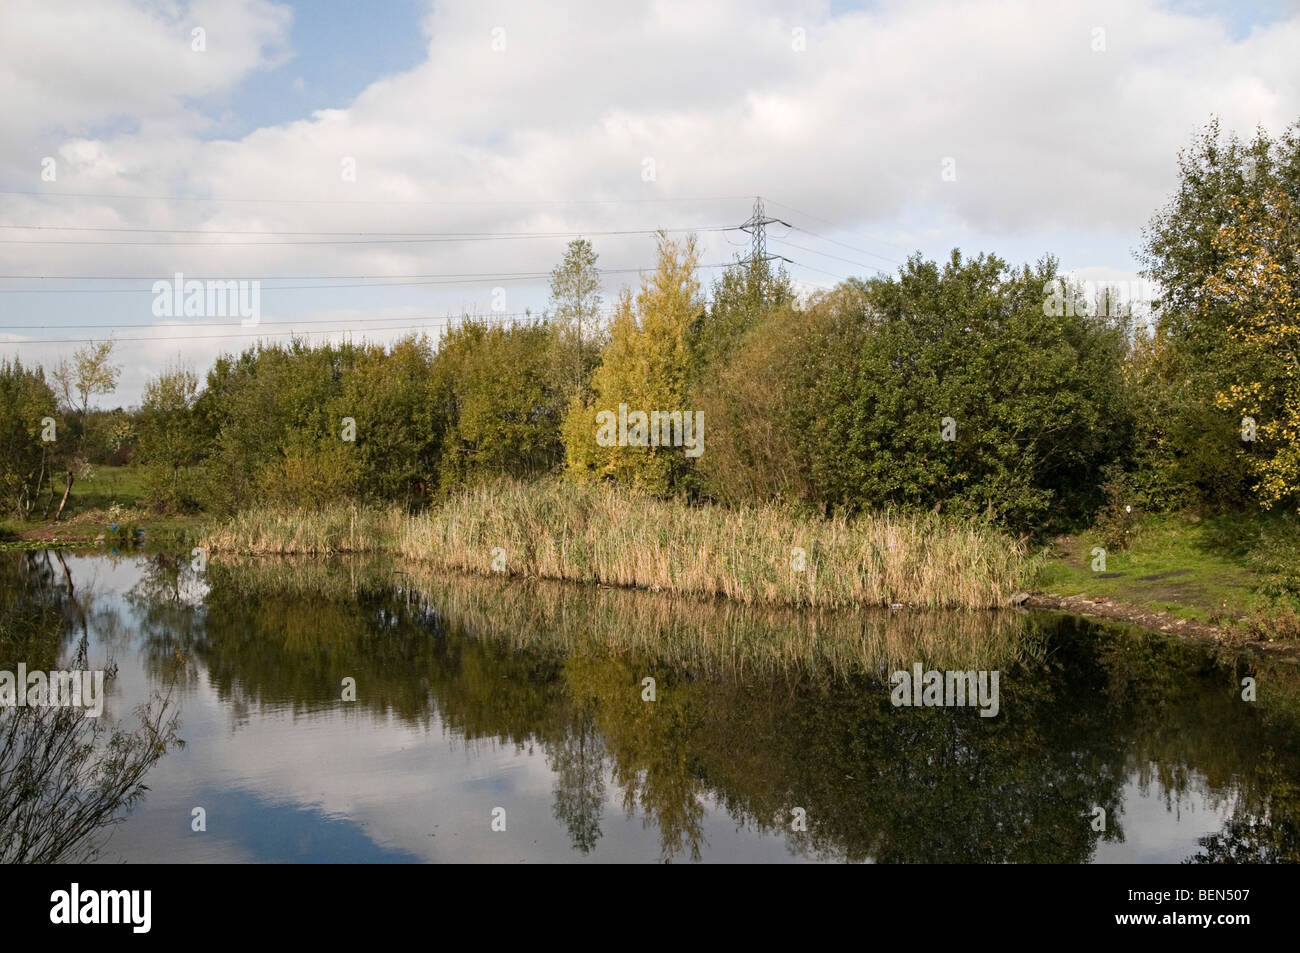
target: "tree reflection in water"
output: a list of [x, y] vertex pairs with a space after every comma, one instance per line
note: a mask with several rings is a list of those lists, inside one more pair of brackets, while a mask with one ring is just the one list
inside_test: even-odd
[[[178, 745], [176, 712], [168, 694], [158, 694], [136, 712], [140, 724], [133, 731], [111, 726], [104, 717], [89, 718], [77, 707], [0, 706], [0, 863], [77, 863], [95, 859], [112, 828], [147, 791], [144, 780], [152, 766], [174, 745]], [[0, 670], [14, 672], [21, 661], [31, 670], [90, 670], [86, 599], [75, 592], [64, 559], [57, 557], [63, 573], [57, 575], [49, 554], [10, 553], [0, 561]], [[114, 675], [111, 663], [106, 663], [106, 687]], [[73, 637], [78, 640], [69, 653], [64, 647]]]
[[[441, 576], [365, 562], [209, 562], [202, 599], [177, 599], [193, 585], [186, 562], [158, 558], [136, 590], [153, 672], [179, 658], [193, 659], [221, 700], [232, 707], [333, 711], [344, 675], [368, 686], [358, 707], [425, 727], [435, 719], [460, 738], [543, 749], [553, 774], [553, 814], [580, 855], [597, 850], [607, 807], [613, 803], [657, 829], [662, 860], [698, 858], [706, 846], [705, 822], [718, 807], [740, 826], [782, 837], [791, 853], [816, 858], [894, 862], [1087, 862], [1104, 842], [1124, 842], [1130, 791], [1160, 790], [1173, 811], [1193, 797], [1230, 816], [1223, 829], [1203, 839], [1197, 860], [1300, 860], [1300, 808], [1293, 792], [1300, 773], [1300, 682], [1293, 667], [1214, 654], [1194, 645], [1046, 614], [770, 613], [735, 605], [581, 587]], [[1001, 715], [985, 720], [975, 709], [893, 708], [886, 683], [891, 667], [914, 662], [941, 669], [1001, 670]], [[1255, 705], [1240, 701], [1239, 680], [1248, 667], [1271, 691]], [[656, 701], [642, 701], [641, 680], [656, 678]], [[805, 809], [807, 830], [790, 829], [794, 807]], [[1107, 813], [1104, 831], [1089, 823], [1098, 807]]]

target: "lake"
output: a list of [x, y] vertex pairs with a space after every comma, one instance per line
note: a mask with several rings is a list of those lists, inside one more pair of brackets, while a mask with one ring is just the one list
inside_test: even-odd
[[[8, 624], [39, 604], [57, 614], [58, 633], [48, 645], [0, 641], [0, 669], [57, 667], [83, 640], [89, 667], [117, 666], [106, 688], [105, 723], [130, 727], [134, 711], [156, 692], [169, 692], [184, 743], [161, 756], [144, 777], [149, 789], [101, 845], [103, 862], [935, 862], [1160, 863], [1300, 859], [1300, 679], [1293, 666], [1050, 613], [778, 612], [643, 592], [441, 574], [379, 560], [210, 560], [203, 568], [163, 553], [6, 552], [0, 556]], [[896, 705], [891, 697], [892, 672], [922, 670], [997, 672], [1000, 699], [992, 717], [975, 705]], [[1255, 679], [1256, 700], [1241, 698], [1246, 678]]]

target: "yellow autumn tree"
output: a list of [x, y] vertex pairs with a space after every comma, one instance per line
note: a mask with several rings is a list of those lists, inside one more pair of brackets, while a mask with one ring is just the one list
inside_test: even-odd
[[[690, 327], [703, 308], [697, 276], [698, 252], [694, 235], [679, 243], [659, 233], [657, 269], [650, 277], [643, 277], [636, 295], [625, 289], [618, 302], [600, 364], [591, 378], [592, 400], [571, 403], [563, 428], [568, 472], [576, 478], [590, 480], [610, 479], [654, 493], [664, 494], [675, 488], [691, 463], [683, 445], [636, 445], [637, 414], [680, 412], [684, 416], [693, 410], [686, 406]], [[632, 440], [609, 442], [611, 420], [619, 435], [632, 430]], [[690, 433], [702, 449], [702, 434]], [[630, 427], [624, 428], [625, 419], [632, 418]]]
[[1221, 227], [1212, 241], [1219, 263], [1206, 282], [1206, 292], [1227, 308], [1232, 317], [1224, 363], [1228, 378], [1216, 397], [1219, 406], [1242, 417], [1243, 447], [1262, 507], [1300, 503], [1300, 226], [1296, 202], [1279, 187], [1255, 197], [1235, 199], [1232, 219]]

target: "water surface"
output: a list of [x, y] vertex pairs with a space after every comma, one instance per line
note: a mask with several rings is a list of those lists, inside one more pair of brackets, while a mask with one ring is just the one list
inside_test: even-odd
[[[63, 607], [62, 657], [84, 636], [91, 663], [116, 663], [105, 716], [125, 725], [152, 693], [170, 689], [185, 745], [164, 755], [148, 774], [149, 791], [102, 847], [105, 862], [506, 862], [569, 861], [1179, 862], [1189, 860], [1294, 860], [1300, 857], [1300, 738], [1296, 671], [1158, 637], [1048, 614], [774, 613], [634, 592], [431, 574], [380, 562], [210, 562], [203, 573], [168, 555], [84, 556], [2, 553], [6, 600], [53, 598]], [[982, 719], [975, 708], [897, 708], [890, 703], [888, 674], [917, 661], [929, 667], [1000, 671], [1000, 714]], [[1242, 701], [1240, 679], [1257, 678], [1258, 701]], [[206, 811], [206, 832], [191, 830], [195, 807]], [[356, 701], [343, 700], [345, 679], [355, 680]], [[655, 699], [646, 701], [645, 678], [654, 678]]]

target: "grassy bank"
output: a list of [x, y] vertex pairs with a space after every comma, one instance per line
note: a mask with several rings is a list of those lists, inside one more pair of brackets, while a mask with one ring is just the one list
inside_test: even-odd
[[53, 519], [61, 494], [40, 501], [47, 517], [22, 520], [12, 518], [0, 519], [0, 548], [28, 548], [54, 545], [81, 546], [97, 543], [127, 547], [145, 539], [158, 542], [172, 542], [195, 535], [203, 520], [201, 516], [160, 513], [149, 508], [142, 467], [128, 466], [96, 466], [76, 478], [59, 521]]
[[424, 514], [409, 518], [395, 511], [341, 506], [311, 513], [254, 511], [239, 514], [206, 534], [202, 543], [212, 551], [258, 554], [329, 554], [349, 552], [388, 552], [438, 568], [584, 582], [731, 599], [748, 604], [836, 607], [905, 604], [934, 608], [989, 608], [1005, 606], [1026, 583], [1031, 567], [1023, 545], [998, 530], [978, 524], [918, 514], [880, 514], [853, 520], [807, 518], [773, 506], [730, 509], [710, 506], [691, 507], [618, 489], [545, 481], [528, 484], [497, 483], [462, 492]]
[[[145, 541], [165, 544], [202, 537], [209, 550], [253, 554], [389, 553], [431, 568], [494, 574], [493, 549], [502, 550], [506, 575], [569, 580], [726, 598], [751, 605], [838, 607], [901, 604], [934, 607], [1001, 607], [1020, 589], [1103, 602], [1160, 616], [1275, 639], [1300, 639], [1300, 523], [1293, 518], [1238, 514], [1204, 518], [1189, 514], [1147, 515], [1138, 522], [1126, 548], [1108, 547], [1106, 572], [1092, 571], [1092, 549], [1107, 542], [1098, 530], [1056, 538], [1039, 557], [995, 529], [917, 514], [878, 515], [853, 521], [814, 519], [777, 508], [690, 507], [615, 489], [581, 487], [565, 483], [495, 484], [463, 492], [422, 516], [409, 517], [397, 509], [340, 505], [317, 511], [254, 510], [226, 519], [160, 514], [147, 509], [141, 471], [134, 467], [102, 467], [76, 482], [61, 521], [0, 521], [0, 548], [96, 544], [119, 547]], [[793, 570], [792, 549], [806, 550], [805, 570]], [[1133, 616], [1133, 623], [1164, 629], [1163, 623]]]
[[1132, 540], [1121, 550], [1107, 549], [1105, 571], [1093, 571], [1093, 550], [1107, 542], [1097, 530], [1055, 540], [1033, 583], [1039, 591], [1111, 601], [1190, 621], [1253, 632], [1268, 638], [1294, 638], [1300, 635], [1300, 533], [1290, 519], [1236, 514], [1205, 518], [1190, 514], [1148, 515], [1137, 524]]

